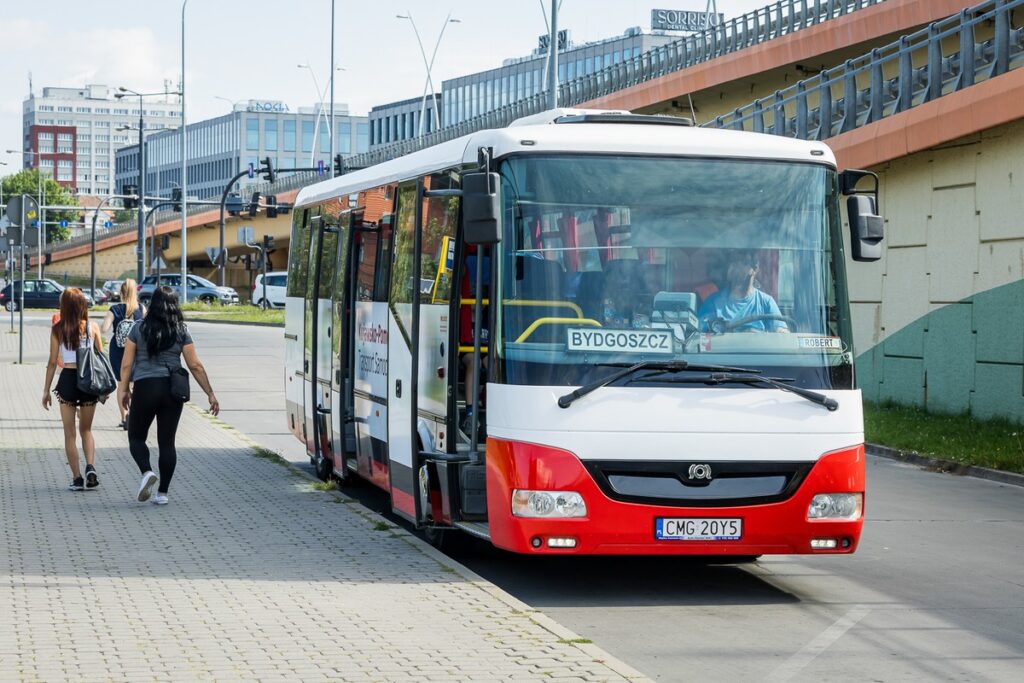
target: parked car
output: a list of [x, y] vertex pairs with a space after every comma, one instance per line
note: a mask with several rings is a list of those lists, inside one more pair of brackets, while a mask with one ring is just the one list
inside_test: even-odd
[[112, 302], [116, 302], [120, 301], [120, 288], [123, 282], [122, 280], [106, 280], [102, 286], [102, 290], [107, 294], [108, 301]]
[[[46, 308], [59, 309], [59, 296], [65, 287], [55, 281], [48, 279], [26, 280], [24, 284], [24, 304], [26, 308]], [[8, 311], [17, 311], [21, 299], [22, 281], [18, 280], [9, 284], [0, 291], [0, 304]]]
[[94, 305], [107, 303], [110, 299], [108, 294], [103, 289], [95, 289], [83, 288], [83, 291], [88, 299], [90, 299], [90, 305]]
[[265, 308], [285, 308], [285, 303], [287, 280], [287, 271], [266, 273], [266, 301], [264, 301], [263, 280], [263, 274], [256, 275], [251, 299], [253, 304]]
[[[200, 302], [209, 304], [218, 303], [225, 305], [239, 303], [237, 291], [229, 287], [220, 287], [202, 277], [189, 274], [188, 279], [188, 287], [187, 296], [189, 302]], [[157, 284], [157, 275], [147, 275], [139, 286], [138, 295], [141, 302], [147, 305]], [[181, 274], [173, 274], [162, 274], [159, 279], [159, 286], [169, 286], [181, 297]]]

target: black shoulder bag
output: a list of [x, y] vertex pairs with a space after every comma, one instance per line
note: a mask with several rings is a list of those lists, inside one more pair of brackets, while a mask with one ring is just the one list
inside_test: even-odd
[[190, 400], [190, 377], [188, 371], [180, 365], [176, 368], [165, 365], [169, 371], [169, 387], [172, 398], [180, 402], [186, 402]]
[[[102, 401], [116, 389], [117, 383], [109, 360], [105, 354], [95, 348], [95, 340], [91, 341], [86, 347], [79, 347], [76, 351], [76, 369], [77, 387], [82, 392], [99, 397]], [[92, 335], [92, 330], [88, 329], [88, 334]]]

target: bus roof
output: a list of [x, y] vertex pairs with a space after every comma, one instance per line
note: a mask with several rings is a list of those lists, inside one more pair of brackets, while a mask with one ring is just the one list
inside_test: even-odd
[[730, 130], [652, 124], [648, 117], [641, 123], [555, 123], [560, 116], [596, 112], [591, 110], [556, 109], [520, 120], [505, 128], [480, 131], [303, 188], [296, 197], [296, 207], [313, 204], [390, 183], [403, 181], [430, 173], [477, 163], [477, 150], [481, 147], [492, 147], [495, 159], [513, 153], [540, 153], [623, 154], [806, 161], [836, 165], [834, 154], [824, 143], [791, 139], [787, 137]]

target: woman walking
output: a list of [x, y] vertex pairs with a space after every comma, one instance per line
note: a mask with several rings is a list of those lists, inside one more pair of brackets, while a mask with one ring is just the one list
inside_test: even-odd
[[[95, 444], [92, 432], [92, 424], [99, 397], [80, 391], [77, 384], [77, 352], [79, 348], [88, 348], [91, 343], [99, 352], [104, 349], [98, 325], [88, 322], [88, 303], [82, 291], [76, 288], [68, 288], [61, 294], [59, 320], [51, 327], [50, 351], [46, 374], [42, 404], [47, 411], [51, 404], [50, 388], [59, 361], [62, 366], [54, 392], [59, 402], [63, 428], [65, 453], [71, 470], [73, 479], [68, 488], [73, 491], [95, 488], [99, 484], [95, 466]], [[81, 439], [86, 462], [85, 477], [81, 472], [76, 440], [76, 414], [78, 419], [77, 431]]]
[[[105, 333], [113, 329], [114, 333], [110, 340], [109, 357], [116, 379], [120, 381], [120, 371], [124, 353], [124, 348], [131, 330], [135, 322], [141, 321], [145, 314], [145, 307], [138, 302], [136, 282], [128, 277], [122, 284], [120, 288], [120, 303], [113, 304], [106, 315], [101, 326], [101, 331]], [[126, 410], [119, 400], [118, 405], [121, 419], [120, 428], [127, 430]]]
[[[130, 451], [142, 474], [137, 500], [148, 501], [158, 480], [151, 468], [149, 449], [145, 441], [153, 421], [157, 422], [159, 484], [153, 503], [163, 505], [168, 503], [167, 495], [176, 464], [175, 436], [184, 403], [172, 394], [170, 377], [173, 372], [181, 369], [181, 357], [208, 397], [211, 414], [218, 415], [219, 406], [182, 315], [175, 292], [165, 285], [154, 290], [146, 317], [132, 327], [125, 345], [118, 391], [118, 401], [128, 413], [128, 434]], [[129, 382], [134, 383], [129, 394]]]

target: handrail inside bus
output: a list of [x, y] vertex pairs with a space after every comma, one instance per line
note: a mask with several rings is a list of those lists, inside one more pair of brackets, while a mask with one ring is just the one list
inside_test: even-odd
[[515, 341], [515, 343], [520, 343], [525, 341], [537, 329], [542, 325], [553, 324], [578, 324], [590, 326], [603, 327], [598, 321], [581, 317], [577, 318], [544, 317], [536, 320], [528, 327], [524, 331]]
[[[567, 301], [533, 300], [503, 300], [503, 305], [517, 307], [524, 307], [531, 306], [555, 308], [568, 308], [574, 311], [577, 315], [577, 319], [585, 319], [582, 310], [577, 304]], [[476, 300], [471, 298], [464, 298], [460, 299], [460, 306], [475, 305]], [[486, 298], [481, 301], [484, 306], [488, 306], [490, 302]]]

